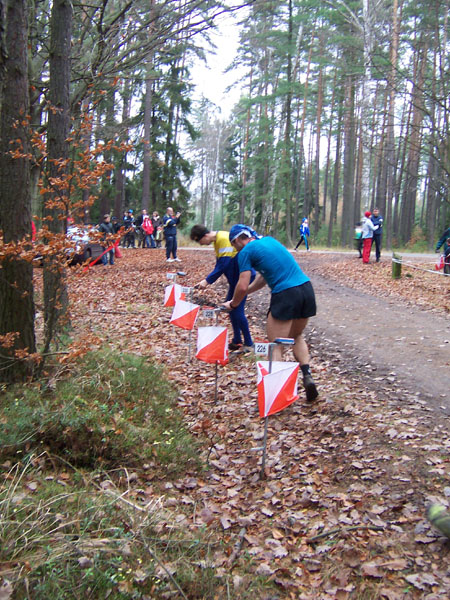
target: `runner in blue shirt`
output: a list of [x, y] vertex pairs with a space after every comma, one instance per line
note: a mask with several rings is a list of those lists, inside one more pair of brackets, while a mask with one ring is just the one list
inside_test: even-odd
[[[305, 275], [288, 250], [280, 243], [272, 237], [261, 237], [248, 226], [240, 224], [232, 226], [229, 234], [230, 242], [237, 251], [240, 275], [232, 299], [223, 305], [228, 311], [238, 306], [245, 296], [258, 290], [268, 284], [272, 292], [266, 327], [269, 341], [273, 342], [276, 338], [294, 338], [295, 342], [293, 349], [294, 355], [301, 367], [307, 402], [312, 402], [317, 398], [318, 392], [309, 367], [310, 358], [307, 345], [302, 335], [309, 318], [317, 313], [314, 291], [309, 278]], [[282, 348], [277, 346], [274, 353], [274, 360], [282, 360]], [[251, 284], [251, 268], [259, 273]]]

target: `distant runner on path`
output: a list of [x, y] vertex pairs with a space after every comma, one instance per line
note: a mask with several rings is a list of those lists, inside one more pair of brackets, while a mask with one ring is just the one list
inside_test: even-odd
[[[272, 237], [261, 237], [247, 225], [239, 224], [232, 227], [229, 235], [231, 244], [237, 250], [240, 275], [232, 299], [224, 304], [225, 309], [231, 310], [241, 302], [245, 296], [258, 290], [268, 284], [272, 292], [266, 328], [269, 341], [273, 342], [276, 338], [294, 338], [295, 342], [293, 349], [294, 355], [301, 367], [307, 402], [312, 402], [317, 398], [318, 392], [310, 370], [309, 363], [310, 359], [307, 345], [302, 335], [309, 318], [316, 314], [316, 305], [314, 291], [309, 278], [305, 275], [288, 250], [280, 243]], [[282, 348], [276, 347], [273, 358], [279, 361], [282, 357]], [[259, 273], [251, 284], [251, 268]]]

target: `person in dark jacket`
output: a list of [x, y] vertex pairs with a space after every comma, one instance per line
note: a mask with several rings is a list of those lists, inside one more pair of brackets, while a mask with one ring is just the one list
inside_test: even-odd
[[[110, 221], [110, 215], [105, 213], [102, 223], [98, 226], [98, 230], [104, 233], [103, 240], [106, 240], [108, 236], [114, 235], [114, 229], [112, 224]], [[105, 243], [109, 245], [102, 246], [104, 251], [110, 248], [108, 252], [104, 253], [101, 259], [103, 265], [108, 265], [108, 256], [109, 258], [109, 264], [114, 266], [114, 248], [112, 243], [107, 242]]]
[[[208, 245], [213, 244], [216, 256], [216, 263], [214, 269], [202, 280], [193, 287], [204, 288], [208, 285], [214, 284], [223, 274], [228, 281], [229, 287], [225, 302], [232, 298], [236, 284], [239, 278], [239, 269], [237, 259], [237, 252], [230, 244], [228, 231], [210, 231], [204, 225], [198, 224], [192, 227], [190, 234], [190, 238], [201, 245]], [[245, 310], [246, 296], [229, 314], [230, 319], [233, 330], [233, 337], [229, 345], [229, 350], [245, 353], [253, 350], [253, 343], [247, 319], [245, 315]], [[255, 272], [253, 271], [252, 277], [254, 278]]]
[[179, 211], [174, 215], [173, 207], [168, 207], [163, 218], [164, 235], [166, 243], [166, 262], [181, 262], [177, 255], [177, 226], [180, 222], [181, 213]]
[[119, 222], [117, 217], [113, 216], [111, 219], [111, 223], [113, 228], [113, 232], [116, 233], [118, 233], [121, 228], [121, 226]]
[[383, 219], [379, 214], [379, 210], [376, 206], [372, 211], [371, 220], [374, 226], [378, 225], [378, 229], [373, 232], [372, 245], [375, 243], [375, 248], [376, 262], [380, 262], [381, 252], [382, 235]]
[[135, 248], [135, 222], [132, 209], [129, 209], [124, 217], [123, 223], [125, 230], [124, 247], [130, 247]]
[[162, 220], [157, 211], [154, 211], [152, 215], [151, 220], [154, 230], [154, 235], [153, 233], [154, 241], [154, 247], [159, 248], [161, 247], [161, 242], [163, 233]]
[[440, 248], [444, 245], [447, 239], [450, 238], [450, 226], [449, 228], [445, 230], [440, 238], [437, 243], [435, 250], [435, 252], [439, 252]]
[[446, 241], [444, 247], [444, 273], [448, 275], [450, 275], [450, 234]]

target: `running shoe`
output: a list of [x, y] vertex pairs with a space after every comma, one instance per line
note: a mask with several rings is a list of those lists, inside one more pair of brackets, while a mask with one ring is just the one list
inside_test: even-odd
[[303, 384], [305, 389], [307, 402], [313, 402], [318, 396], [318, 392], [314, 381], [311, 375], [309, 374], [303, 378]]
[[233, 342], [230, 342], [228, 346], [228, 349], [231, 351], [236, 351], [241, 349], [242, 348], [242, 344], [237, 344]]
[[248, 353], [250, 353], [254, 351], [254, 345], [249, 346], [245, 345], [243, 345], [240, 351], [245, 354]]

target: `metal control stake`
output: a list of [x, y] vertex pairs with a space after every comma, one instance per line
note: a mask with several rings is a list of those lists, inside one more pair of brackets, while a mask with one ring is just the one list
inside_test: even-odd
[[[265, 467], [267, 444], [268, 422], [268, 416], [265, 416], [264, 429], [263, 445], [262, 450], [263, 452], [262, 457], [262, 461], [260, 475], [260, 479], [265, 479]], [[269, 356], [268, 354], [269, 362], [269, 367], [268, 372], [271, 373], [272, 369], [273, 351], [275, 344], [271, 343], [269, 345]]]
[[[191, 361], [191, 353], [192, 333], [192, 329], [189, 330], [188, 345], [188, 363], [192, 362]], [[193, 304], [192, 303], [192, 299], [193, 291], [192, 293], [192, 288], [191, 286], [189, 293], [189, 303]]]
[[[218, 363], [216, 360], [215, 365], [215, 385], [214, 400], [214, 404], [217, 404], [218, 398]], [[212, 316], [215, 316], [215, 324], [217, 327], [218, 323], [219, 313], [223, 310], [220, 308], [216, 308], [212, 309], [207, 309], [207, 312], [212, 314]], [[208, 314], [208, 317], [210, 317], [210, 314]]]

